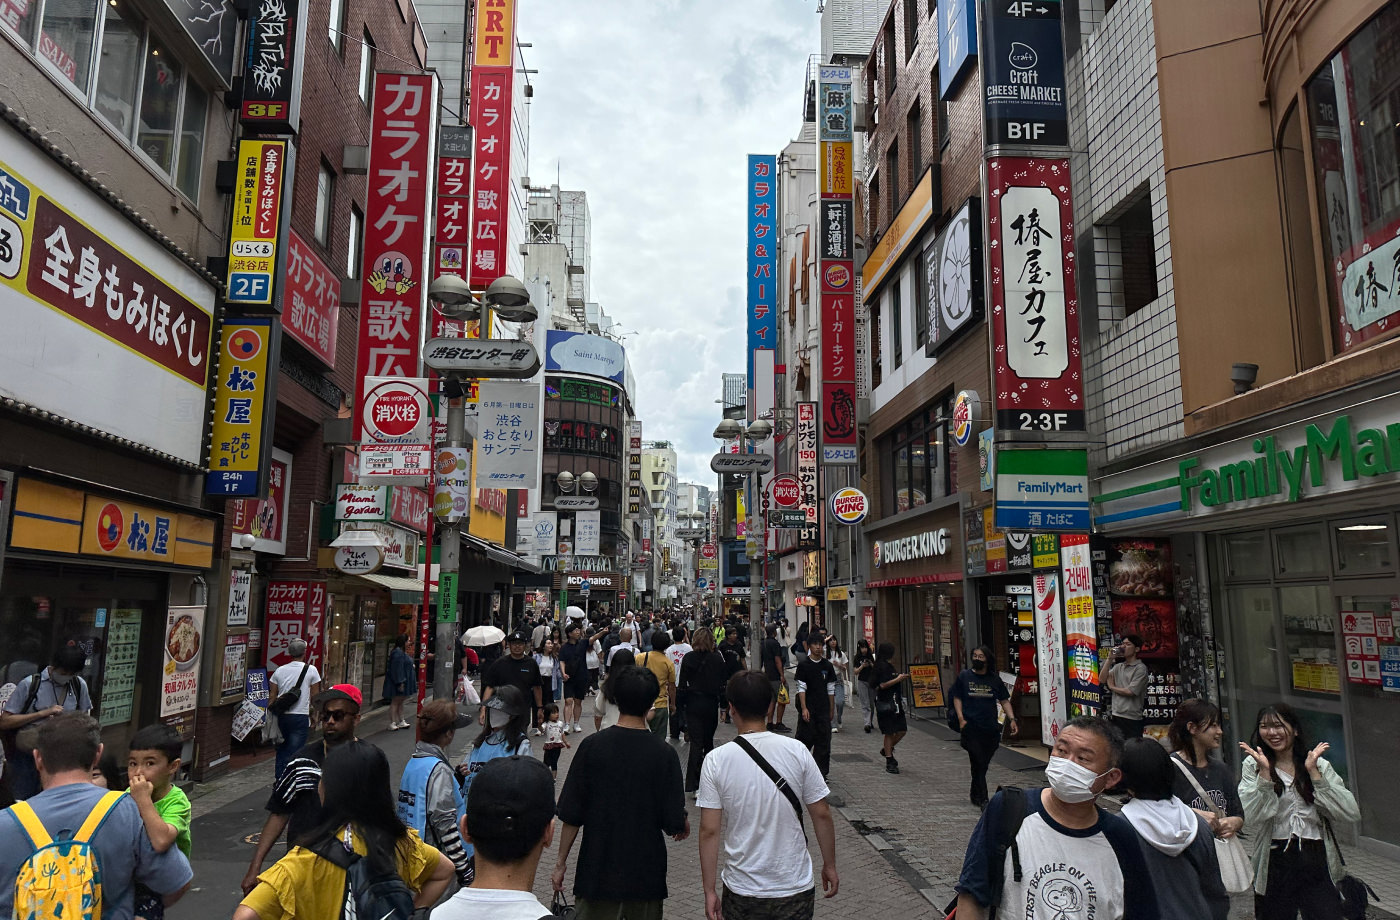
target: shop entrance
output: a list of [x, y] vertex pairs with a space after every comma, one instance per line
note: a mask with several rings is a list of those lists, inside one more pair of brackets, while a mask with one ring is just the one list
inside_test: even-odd
[[[1392, 606], [1400, 595], [1400, 583], [1339, 582], [1332, 585], [1342, 643], [1341, 651], [1346, 669], [1344, 677], [1355, 776], [1348, 781], [1362, 806], [1362, 817], [1358, 829], [1361, 835], [1400, 846], [1400, 829], [1393, 817], [1400, 813], [1400, 786], [1392, 780], [1396, 757], [1395, 722], [1396, 686], [1384, 687], [1380, 657], [1394, 647], [1394, 618], [1400, 611]], [[1329, 752], [1329, 763], [1346, 762]]]

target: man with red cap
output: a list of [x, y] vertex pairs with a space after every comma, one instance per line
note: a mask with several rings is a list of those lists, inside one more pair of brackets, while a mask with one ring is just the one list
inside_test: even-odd
[[302, 834], [316, 826], [322, 816], [319, 789], [321, 766], [329, 749], [355, 738], [362, 705], [362, 693], [355, 685], [339, 684], [316, 695], [312, 702], [321, 709], [323, 738], [305, 745], [289, 763], [275, 783], [266, 807], [268, 815], [242, 886], [245, 896], [257, 885], [263, 862], [285, 828], [288, 849], [295, 845]]

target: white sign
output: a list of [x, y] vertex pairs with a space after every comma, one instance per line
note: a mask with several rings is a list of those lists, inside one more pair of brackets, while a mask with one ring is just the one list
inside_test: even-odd
[[481, 380], [478, 407], [478, 424], [475, 483], [478, 488], [505, 489], [530, 489], [539, 487], [540, 449], [538, 426], [540, 399], [539, 383]]
[[557, 525], [557, 514], [553, 512], [538, 511], [533, 514], [532, 521], [532, 528], [534, 544], [533, 555], [540, 557], [556, 555], [558, 538]]
[[[1040, 187], [1013, 186], [1005, 190], [1001, 200], [1000, 241], [1003, 253], [1002, 264], [1007, 267], [1004, 283], [1006, 311], [1007, 359], [1012, 370], [1022, 378], [1058, 379], [1069, 365], [1068, 335], [1062, 252], [1061, 204], [1053, 189]], [[1010, 266], [1026, 266], [1016, 275], [1011, 275]]]
[[251, 571], [243, 569], [233, 569], [230, 578], [230, 588], [226, 618], [226, 626], [246, 626], [249, 622], [249, 612], [252, 575]]
[[1058, 574], [1036, 574], [1033, 580], [1033, 609], [1041, 719], [1042, 743], [1052, 747], [1067, 719], [1065, 657], [1065, 646], [1060, 616], [1059, 579]]
[[546, 335], [547, 349], [545, 365], [547, 370], [577, 373], [612, 379], [620, 384], [624, 383], [625, 353], [622, 346], [611, 339], [594, 335], [549, 329]]
[[398, 445], [362, 444], [359, 450], [359, 477], [362, 483], [366, 480], [397, 484], [423, 485], [423, 480], [432, 473], [432, 452], [426, 443], [419, 445]]
[[199, 678], [199, 667], [204, 637], [205, 607], [169, 607], [164, 636], [161, 702], [159, 712], [161, 719], [191, 711], [196, 708]]
[[421, 534], [389, 524], [377, 523], [347, 524], [344, 529], [371, 530], [379, 536], [383, 544], [383, 565], [401, 568], [417, 569]]
[[578, 555], [598, 555], [602, 552], [600, 548], [601, 534], [601, 511], [582, 511], [575, 514], [574, 552]]
[[361, 404], [363, 431], [362, 442], [366, 444], [428, 445], [432, 414], [427, 378], [383, 377], [367, 376], [364, 381], [364, 397]]
[[816, 402], [801, 402], [797, 404], [796, 429], [796, 467], [800, 493], [799, 508], [805, 513], [807, 525], [815, 525], [818, 521], [818, 431]]
[[1400, 263], [1400, 234], [1347, 264], [1341, 275], [1340, 290], [1346, 321], [1351, 330], [1356, 331], [1400, 313], [1400, 284], [1396, 283], [1394, 267]]
[[443, 447], [438, 449], [436, 455], [433, 503], [435, 516], [449, 523], [463, 519], [468, 515], [471, 498], [471, 450], [466, 448]]
[[385, 563], [385, 553], [381, 548], [370, 546], [343, 546], [336, 549], [334, 563], [337, 570], [345, 574], [364, 575], [377, 571]]
[[340, 521], [386, 521], [389, 515], [389, 486], [368, 486], [341, 484], [337, 490], [335, 520]]

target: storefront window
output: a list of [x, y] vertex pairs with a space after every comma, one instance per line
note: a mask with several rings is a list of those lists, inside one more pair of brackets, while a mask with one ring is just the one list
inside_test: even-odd
[[95, 33], [97, 5], [93, 0], [46, 0], [37, 48], [39, 56], [49, 62], [80, 91], [86, 92], [89, 80], [93, 39]]
[[894, 482], [896, 501], [896, 510], [900, 512], [906, 511], [911, 507], [910, 488], [910, 472], [909, 468], [910, 456], [910, 447], [906, 444], [896, 449], [894, 460]]
[[1400, 161], [1396, 125], [1400, 118], [1400, 49], [1393, 37], [1400, 33], [1400, 3], [1393, 2], [1350, 39], [1307, 85], [1315, 181], [1323, 223], [1325, 263], [1331, 268], [1330, 288], [1338, 351], [1346, 351], [1384, 332], [1400, 309], [1400, 235]]
[[1228, 608], [1235, 635], [1235, 678], [1239, 689], [1244, 695], [1276, 695], [1279, 680], [1276, 657], [1277, 641], [1272, 587], [1243, 587], [1229, 589], [1228, 594]]
[[181, 81], [181, 68], [165, 48], [152, 37], [146, 53], [137, 144], [163, 171], [170, 172], [173, 164]]
[[130, 15], [125, 5], [110, 4], [104, 5], [105, 19], [95, 104], [96, 109], [124, 138], [130, 134], [137, 97], [142, 45], [144, 33], [142, 25]]
[[1304, 527], [1275, 531], [1275, 540], [1277, 555], [1277, 574], [1284, 578], [1295, 578], [1305, 576], [1326, 576], [1330, 569], [1330, 552], [1322, 529], [1314, 524]]
[[17, 33], [27, 45], [32, 39], [34, 15], [38, 5], [37, 0], [0, 0], [0, 21]]
[[952, 411], [946, 400], [919, 414], [899, 428], [883, 442], [887, 445], [882, 452], [888, 459], [885, 498], [886, 513], [899, 513], [922, 505], [949, 493], [948, 464], [946, 460], [946, 420]]
[[1266, 579], [1272, 575], [1272, 566], [1267, 535], [1261, 531], [1230, 534], [1224, 537], [1228, 573], [1231, 577], [1241, 579]]
[[1284, 642], [1289, 669], [1292, 692], [1335, 697], [1341, 693], [1338, 657], [1336, 646], [1336, 621], [1330, 589], [1325, 585], [1287, 586], [1278, 588], [1280, 609], [1283, 618]]
[[207, 116], [207, 96], [201, 87], [187, 80], [179, 150], [179, 165], [176, 176], [176, 182], [181, 191], [193, 201], [198, 202], [198, 197], [204, 133]]
[[1381, 574], [1394, 570], [1391, 527], [1384, 519], [1366, 521], [1352, 521], [1333, 524], [1333, 532], [1336, 548], [1338, 572], [1348, 575]]

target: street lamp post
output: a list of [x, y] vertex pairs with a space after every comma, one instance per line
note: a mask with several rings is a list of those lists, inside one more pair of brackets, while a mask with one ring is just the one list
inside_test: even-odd
[[[590, 471], [586, 471], [576, 477], [570, 470], [561, 470], [556, 475], [555, 480], [558, 493], [571, 495], [580, 490], [588, 497], [598, 490], [599, 482], [597, 475]], [[560, 623], [567, 620], [568, 565], [560, 574]], [[570, 515], [570, 528], [571, 546], [576, 550], [577, 542], [577, 513]], [[585, 595], [585, 619], [587, 619], [589, 600]], [[556, 512], [560, 503], [556, 499]], [[570, 556], [577, 555], [571, 549]]]
[[[759, 554], [751, 554], [749, 558], [749, 587], [750, 663], [758, 662], [761, 656], [760, 651], [763, 634], [762, 609], [766, 587], [763, 583], [763, 558], [767, 552], [766, 541], [762, 541]], [[743, 429], [737, 420], [725, 419], [716, 428], [712, 436], [723, 441], [731, 441], [742, 438], [747, 444], [747, 453], [757, 453], [757, 446], [771, 436], [773, 427], [771, 423], [763, 419], [756, 420]], [[750, 501], [746, 503], [746, 510], [752, 509], [761, 489], [761, 473], [756, 471], [745, 474], [750, 493]]]

